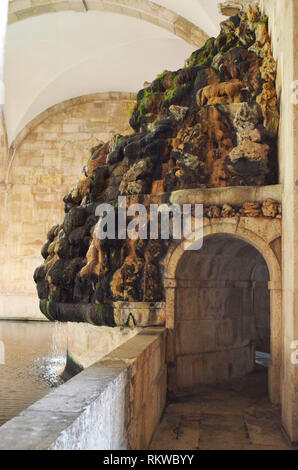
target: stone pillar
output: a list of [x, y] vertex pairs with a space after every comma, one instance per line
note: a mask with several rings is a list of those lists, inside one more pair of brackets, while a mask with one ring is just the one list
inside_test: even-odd
[[294, 99], [293, 90], [294, 83], [298, 80], [298, 60], [296, 52], [298, 45], [298, 5], [296, 0], [287, 3], [286, 16], [283, 32], [283, 72], [282, 95], [282, 119], [286, 120], [283, 126], [283, 131], [280, 151], [284, 160], [284, 173], [283, 184], [284, 188], [283, 201], [283, 333], [283, 356], [282, 387], [282, 420], [283, 426], [291, 442], [298, 443], [298, 365], [293, 364], [291, 360], [292, 351], [291, 346], [293, 341], [298, 340], [298, 231], [298, 147], [298, 105]]
[[166, 300], [166, 328], [170, 329], [174, 329], [175, 325], [175, 298], [177, 283], [176, 279], [173, 279], [168, 278], [164, 279], [165, 294]]
[[[283, 205], [282, 236], [282, 327], [281, 394], [282, 421], [284, 430], [291, 442], [298, 442], [298, 365], [292, 364], [291, 357], [294, 350], [290, 348], [294, 340], [298, 340], [298, 234], [297, 230], [298, 222], [298, 102], [297, 98], [298, 82], [298, 60], [296, 52], [298, 45], [298, 5], [297, 0], [259, 0], [269, 19], [269, 30], [272, 38], [273, 52], [278, 64], [277, 83], [277, 89], [280, 96], [280, 113], [281, 117], [279, 131], [279, 175], [283, 188], [282, 207]], [[274, 308], [275, 299], [272, 303]]]
[[269, 28], [272, 39], [273, 51], [278, 64], [277, 87], [280, 97], [280, 112], [281, 116], [279, 132], [279, 165], [280, 181], [283, 185], [282, 256], [282, 354], [281, 381], [281, 396], [282, 418], [283, 427], [291, 442], [298, 442], [298, 365], [292, 364], [291, 357], [293, 352], [291, 348], [292, 342], [298, 339], [298, 234], [297, 230], [298, 220], [298, 105], [297, 101], [298, 61], [296, 52], [298, 45], [298, 5], [297, 0], [261, 0], [261, 4], [269, 18]]
[[271, 402], [275, 404], [280, 404], [280, 374], [282, 355], [282, 290], [281, 283], [276, 281], [268, 281], [268, 288], [270, 291], [270, 343], [271, 363], [269, 367], [268, 387], [268, 391]]
[[[1, 111], [1, 103], [0, 106], [0, 181], [2, 185], [5, 183], [6, 171], [8, 159], [8, 151], [7, 136], [6, 132], [5, 119], [3, 114]], [[4, 201], [4, 199], [1, 200]]]
[[6, 28], [7, 24], [8, 8], [8, 1], [10, 0], [1, 0], [0, 9], [0, 115], [1, 113], [1, 107], [4, 103], [4, 58], [5, 42]]
[[2, 0], [0, 6], [0, 157], [1, 183], [4, 178], [4, 173], [5, 165], [7, 157], [7, 146], [6, 129], [3, 112], [3, 107], [5, 100], [4, 74], [4, 62], [5, 40], [7, 20], [8, 6], [8, 0]]
[[166, 352], [167, 374], [167, 388], [169, 395], [175, 394], [177, 383], [176, 377], [175, 352], [175, 303], [177, 282], [176, 279], [170, 278], [164, 278], [165, 296], [165, 316], [167, 332], [166, 345]]
[[[2, 0], [0, 3], [0, 198], [1, 202], [0, 209], [0, 256], [3, 263], [6, 255], [5, 245], [7, 229], [7, 219], [5, 213], [7, 203], [8, 191], [5, 179], [6, 177], [6, 170], [8, 159], [8, 150], [6, 128], [3, 111], [3, 107], [5, 99], [4, 74], [4, 61], [5, 39], [6, 28], [7, 22], [8, 0]], [[4, 285], [0, 284], [0, 315], [2, 306], [1, 297], [3, 286]]]

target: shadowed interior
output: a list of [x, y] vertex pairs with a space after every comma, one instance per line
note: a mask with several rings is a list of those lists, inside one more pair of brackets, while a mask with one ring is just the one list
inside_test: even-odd
[[217, 234], [205, 238], [202, 250], [185, 252], [177, 269], [176, 326], [176, 377], [178, 389], [188, 389], [203, 383], [216, 383], [246, 375], [254, 369], [255, 357], [255, 350], [270, 352], [270, 300], [268, 288], [269, 274], [265, 260], [259, 252], [252, 246], [238, 238], [230, 236]]

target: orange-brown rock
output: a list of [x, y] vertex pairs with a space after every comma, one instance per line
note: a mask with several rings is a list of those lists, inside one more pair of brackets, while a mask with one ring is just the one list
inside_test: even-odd
[[257, 217], [261, 215], [261, 210], [260, 205], [259, 203], [249, 202], [245, 202], [242, 207], [239, 211], [239, 214], [243, 216], [250, 217]]
[[275, 201], [272, 199], [268, 198], [267, 200], [263, 202], [262, 207], [262, 214], [266, 217], [275, 217], [280, 214], [281, 210], [280, 204], [279, 204]]
[[234, 217], [236, 213], [235, 209], [230, 205], [228, 204], [224, 204], [222, 207], [221, 213], [221, 217]]
[[218, 206], [214, 205], [204, 208], [204, 216], [208, 217], [209, 218], [219, 218], [221, 215], [221, 210]]
[[237, 79], [233, 79], [228, 82], [224, 82], [219, 84], [211, 85], [205, 87], [198, 92], [197, 97], [197, 102], [198, 106], [203, 106], [220, 103], [239, 103], [243, 101], [243, 96], [242, 92], [244, 88], [244, 83]]

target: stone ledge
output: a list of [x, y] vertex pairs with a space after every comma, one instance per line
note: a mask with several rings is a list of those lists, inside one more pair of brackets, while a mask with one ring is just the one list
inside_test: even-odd
[[240, 205], [248, 201], [258, 202], [262, 202], [269, 197], [281, 203], [282, 199], [282, 187], [281, 183], [276, 185], [260, 186], [239, 186], [223, 188], [193, 189], [178, 190], [171, 193], [170, 198], [170, 203], [191, 203], [189, 204], [200, 203], [205, 205], [214, 204], [227, 204], [232, 203], [235, 205]]

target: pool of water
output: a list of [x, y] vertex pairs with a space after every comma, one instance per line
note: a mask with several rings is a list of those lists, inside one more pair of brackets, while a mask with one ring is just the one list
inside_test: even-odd
[[41, 322], [26, 322], [0, 321], [0, 426], [4, 423], [41, 398], [55, 389], [62, 381], [59, 374], [66, 364], [67, 341], [67, 329], [66, 324]]

